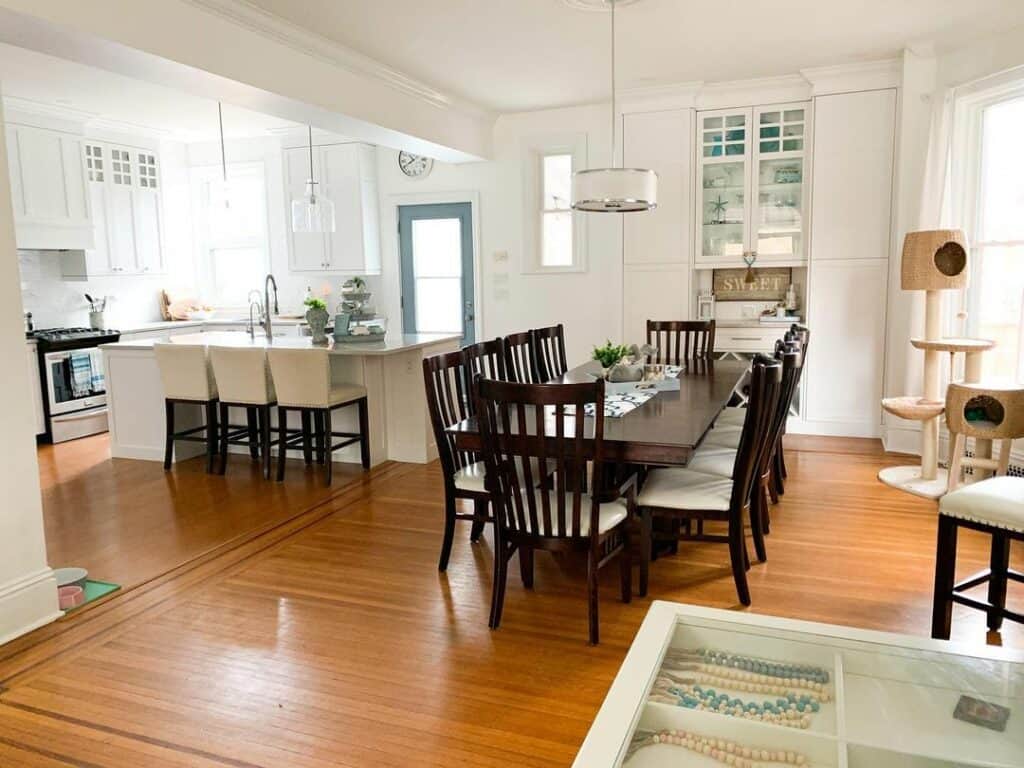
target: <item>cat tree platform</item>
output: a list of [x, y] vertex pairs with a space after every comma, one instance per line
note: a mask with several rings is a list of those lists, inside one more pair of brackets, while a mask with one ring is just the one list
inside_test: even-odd
[[933, 401], [917, 396], [903, 396], [883, 399], [881, 403], [884, 410], [898, 417], [913, 421], [924, 421], [939, 416], [944, 412], [945, 404], [941, 401]]
[[993, 340], [962, 338], [941, 338], [936, 340], [920, 339], [911, 339], [911, 345], [918, 349], [952, 353], [963, 352], [968, 354], [983, 352], [993, 348], [995, 344]]

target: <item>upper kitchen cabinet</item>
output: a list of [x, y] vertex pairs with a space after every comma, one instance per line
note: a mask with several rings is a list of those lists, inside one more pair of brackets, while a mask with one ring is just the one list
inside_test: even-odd
[[92, 248], [94, 240], [93, 225], [84, 171], [82, 136], [68, 132], [9, 122], [6, 126], [6, 137], [17, 245], [19, 249], [75, 249]]
[[[291, 269], [295, 271], [328, 272], [347, 274], [379, 274], [381, 266], [379, 235], [379, 220], [375, 149], [369, 145], [350, 143], [315, 146], [313, 153], [313, 171], [319, 183], [319, 191], [334, 203], [337, 228], [331, 233], [298, 233], [288, 230]], [[309, 148], [292, 148], [284, 150], [286, 202], [289, 222], [291, 201], [304, 194], [309, 175]]]
[[95, 245], [86, 250], [84, 259], [67, 259], [62, 264], [64, 277], [82, 277], [102, 275], [120, 275], [159, 274], [164, 271], [161, 225], [161, 186], [157, 153], [150, 149], [86, 140], [83, 148], [89, 195], [94, 216]]
[[698, 185], [696, 219], [699, 223], [695, 241], [695, 264], [705, 267], [741, 267], [746, 257], [761, 265], [798, 266], [806, 263], [806, 223], [809, 198], [806, 184], [811, 144], [811, 102], [794, 103], [729, 110], [697, 112], [697, 141]]

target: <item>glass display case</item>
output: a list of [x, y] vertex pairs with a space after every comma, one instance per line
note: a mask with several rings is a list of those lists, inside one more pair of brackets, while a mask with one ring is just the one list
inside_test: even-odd
[[695, 262], [705, 266], [743, 266], [743, 256], [756, 257], [756, 263], [799, 265], [805, 261], [805, 213], [808, 198], [805, 179], [810, 120], [810, 102], [785, 105], [699, 112], [697, 116], [701, 192], [697, 196], [699, 228]]
[[983, 645], [967, 646], [905, 636], [657, 601], [652, 605], [576, 759], [575, 768], [657, 768], [663, 766], [765, 768], [793, 765], [818, 768], [949, 768], [957, 766], [1024, 767], [1024, 653]]

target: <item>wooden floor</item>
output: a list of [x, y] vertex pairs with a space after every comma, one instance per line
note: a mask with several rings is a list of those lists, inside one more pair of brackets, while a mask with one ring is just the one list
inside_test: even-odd
[[[469, 545], [467, 525], [460, 524], [448, 574], [435, 571], [443, 512], [438, 466], [386, 465], [280, 527], [151, 588], [139, 588], [69, 624], [61, 634], [24, 638], [0, 649], [0, 766], [195, 766], [201, 768], [266, 766], [565, 766], [570, 764], [650, 602], [618, 603], [614, 567], [602, 585], [600, 647], [587, 646], [585, 588], [581, 565], [538, 555], [535, 590], [510, 580], [503, 626], [495, 633], [486, 629], [491, 567], [489, 543]], [[935, 530], [935, 506], [887, 488], [874, 479], [879, 467], [899, 462], [865, 441], [807, 441], [810, 450], [789, 452], [790, 482], [782, 504], [774, 508], [767, 562], [750, 571], [753, 611], [921, 635], [928, 634]], [[678, 556], [653, 563], [650, 597], [732, 608], [737, 604], [723, 545], [682, 545]], [[985, 642], [982, 616], [956, 610], [954, 639]], [[964, 535], [960, 563], [964, 573], [988, 561], [981, 537]], [[286, 504], [264, 483], [237, 477], [235, 489], [262, 503]], [[197, 498], [218, 495], [224, 480], [194, 473]], [[1024, 648], [1024, 634], [1014, 625], [1001, 640]], [[160, 468], [138, 469], [155, 477]]]

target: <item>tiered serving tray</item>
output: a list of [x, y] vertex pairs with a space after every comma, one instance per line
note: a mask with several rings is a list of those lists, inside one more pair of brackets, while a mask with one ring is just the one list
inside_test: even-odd
[[[814, 768], [949, 768], [960, 766], [1007, 768], [1024, 766], [1024, 653], [980, 645], [967, 647], [946, 642], [657, 601], [653, 604], [576, 759], [574, 768], [667, 768], [671, 766], [714, 768], [735, 764], [674, 743], [651, 743], [653, 734], [679, 733], [705, 737], [738, 757], [743, 748], [772, 751], [782, 760], [756, 760], [759, 768], [799, 765]], [[667, 703], [663, 699], [665, 671], [680, 668], [676, 653], [708, 649], [762, 662], [824, 669], [829, 679], [824, 686], [829, 698], [807, 715], [806, 727], [793, 727]], [[1001, 731], [953, 717], [962, 696], [1010, 710]], [[746, 703], [776, 700], [776, 695], [753, 693], [717, 684], [714, 691]]]

